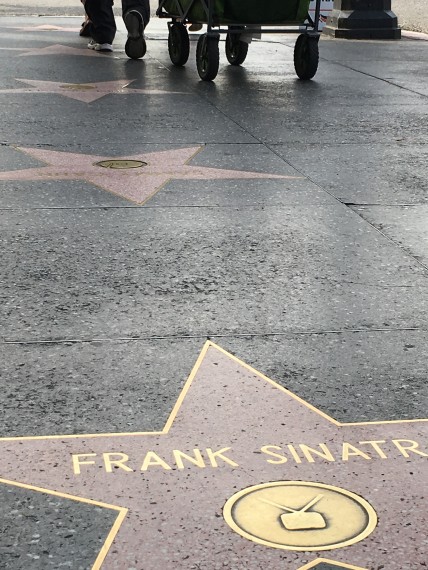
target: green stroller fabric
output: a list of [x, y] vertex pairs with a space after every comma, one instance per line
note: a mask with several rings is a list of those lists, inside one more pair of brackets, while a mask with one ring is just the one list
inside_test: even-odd
[[310, 0], [224, 0], [224, 11], [223, 15], [225, 19], [238, 22], [243, 21], [244, 23], [255, 24], [289, 22], [294, 22], [303, 23], [307, 17]]
[[[310, 0], [214, 0], [214, 24], [230, 24], [237, 23], [256, 24], [303, 23], [307, 17]], [[188, 17], [190, 21], [203, 23], [207, 23], [207, 14], [204, 8], [204, 4], [208, 6], [208, 0], [197, 0], [194, 4], [189, 12]], [[193, 0], [167, 0], [164, 5], [165, 10], [172, 15], [179, 15], [177, 8], [178, 1], [185, 11]]]
[[[207, 12], [204, 8], [203, 3], [208, 7], [208, 0], [196, 0], [193, 5], [188, 14], [188, 19], [192, 22], [206, 23], [208, 19]], [[178, 3], [185, 12], [191, 4], [191, 0], [167, 0], [164, 5], [164, 9], [171, 15], [179, 15], [181, 12], [176, 8]], [[223, 17], [225, 0], [214, 0], [214, 8], [215, 22], [218, 23], [223, 20]]]

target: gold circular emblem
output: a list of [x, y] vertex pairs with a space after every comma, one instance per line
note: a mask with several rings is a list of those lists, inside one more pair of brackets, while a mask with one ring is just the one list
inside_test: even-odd
[[139, 168], [147, 165], [147, 163], [139, 160], [116, 159], [107, 160], [101, 161], [96, 163], [96, 165], [104, 168], [119, 169], [126, 169]]
[[240, 491], [229, 498], [224, 507], [223, 516], [230, 527], [240, 535], [257, 543], [276, 548], [299, 551], [313, 551], [332, 550], [353, 544], [366, 538], [377, 526], [377, 515], [372, 506], [361, 497], [347, 490], [322, 483], [293, 481], [279, 481], [249, 487]]

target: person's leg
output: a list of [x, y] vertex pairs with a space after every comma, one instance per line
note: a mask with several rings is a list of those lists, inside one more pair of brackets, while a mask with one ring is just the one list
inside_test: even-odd
[[125, 46], [125, 51], [128, 56], [133, 59], [137, 59], [143, 57], [146, 51], [146, 45], [144, 37], [144, 29], [150, 18], [150, 7], [149, 0], [122, 0], [122, 13], [124, 22], [128, 32], [128, 37]]
[[[85, 10], [85, 19], [81, 26], [80, 30], [79, 35], [83, 37], [91, 37], [90, 30], [91, 22]], [[81, 1], [84, 7], [85, 1], [86, 0], [81, 0]]]
[[144, 22], [144, 27], [147, 26], [150, 19], [150, 4], [149, 0], [122, 0], [122, 13], [124, 18], [126, 13], [132, 10], [136, 10], [142, 15]]
[[116, 26], [113, 11], [113, 0], [86, 0], [84, 6], [87, 14], [92, 23], [91, 34], [94, 41], [99, 45], [105, 45], [107, 46], [112, 44], [116, 33]]
[[91, 34], [91, 28], [92, 24], [87, 14], [85, 14], [85, 19], [81, 26], [81, 28], [78, 34], [82, 37], [92, 37]]

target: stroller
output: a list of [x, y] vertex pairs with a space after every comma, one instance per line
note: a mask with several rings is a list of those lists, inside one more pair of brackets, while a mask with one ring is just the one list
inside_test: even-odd
[[196, 61], [199, 77], [205, 81], [213, 81], [217, 75], [219, 67], [219, 44], [220, 34], [226, 34], [225, 50], [227, 59], [231, 65], [240, 65], [245, 61], [249, 47], [248, 38], [257, 33], [298, 33], [294, 51], [294, 65], [297, 76], [301, 79], [306, 80], [313, 78], [317, 71], [319, 58], [319, 24], [321, 0], [316, 0], [314, 20], [309, 15], [309, 0], [234, 0], [159, 0], [159, 6], [156, 13], [160, 18], [170, 18], [168, 41], [168, 48], [171, 61], [175, 66], [182, 66], [189, 60], [190, 44], [187, 24], [196, 25], [207, 25], [207, 32], [200, 35], [197, 45]]

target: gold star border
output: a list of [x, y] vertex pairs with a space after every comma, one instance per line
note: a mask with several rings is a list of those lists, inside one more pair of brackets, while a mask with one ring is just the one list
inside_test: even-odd
[[[194, 379], [197, 374], [209, 348], [214, 348], [238, 364], [297, 401], [315, 413], [336, 426], [355, 426], [428, 422], [428, 419], [397, 420], [383, 421], [341, 423], [263, 374], [262, 373], [211, 341], [206, 341], [196, 362], [180, 394], [162, 431], [117, 433], [80, 434], [10, 437], [0, 438], [0, 441], [63, 439], [90, 438], [126, 436], [157, 435], [166, 435], [170, 430]], [[26, 489], [104, 508], [118, 511], [118, 515], [93, 565], [91, 570], [100, 570], [103, 562], [128, 512], [127, 508], [109, 504], [34, 486], [0, 478], [0, 483]], [[309, 570], [323, 563], [349, 570], [368, 570], [368, 569], [324, 558], [319, 558], [296, 570]]]

